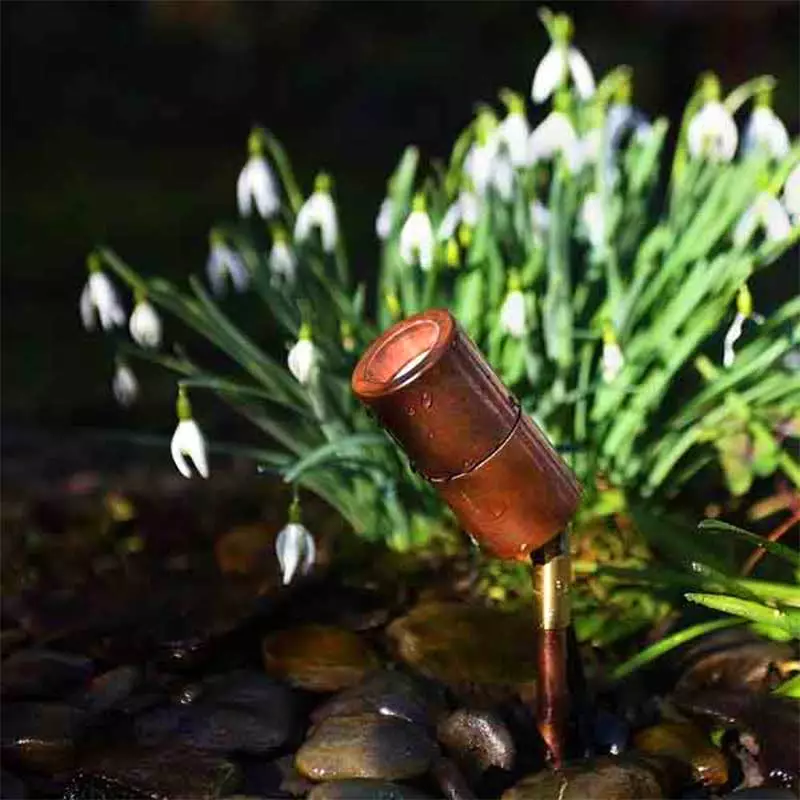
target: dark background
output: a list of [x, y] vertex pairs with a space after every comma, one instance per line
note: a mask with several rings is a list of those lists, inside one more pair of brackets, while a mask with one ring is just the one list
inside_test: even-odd
[[[85, 277], [85, 255], [97, 242], [110, 244], [145, 274], [166, 273], [176, 279], [204, 269], [209, 226], [235, 214], [235, 180], [244, 161], [246, 136], [254, 121], [266, 125], [283, 139], [305, 191], [318, 168], [332, 171], [352, 264], [361, 275], [370, 275], [377, 251], [371, 227], [388, 175], [405, 144], [416, 143], [428, 157], [444, 156], [479, 100], [496, 101], [496, 90], [507, 85], [527, 95], [535, 66], [548, 45], [534, 2], [281, 2], [18, 2], [2, 1], [2, 416], [4, 431], [92, 426], [167, 431], [173, 426], [172, 385], [143, 371], [144, 402], [129, 414], [116, 409], [109, 391], [113, 354], [103, 336], [82, 331], [76, 305]], [[797, 2], [692, 2], [644, 0], [553, 5], [575, 17], [578, 43], [599, 75], [621, 62], [634, 66], [637, 103], [651, 114], [666, 114], [675, 123], [701, 69], [716, 69], [727, 89], [757, 74], [772, 73], [780, 79], [775, 106], [794, 134], [798, 129], [798, 50], [800, 6]], [[256, 317], [255, 338], [268, 339], [270, 328]], [[786, 284], [775, 288], [775, 298], [786, 297]]]

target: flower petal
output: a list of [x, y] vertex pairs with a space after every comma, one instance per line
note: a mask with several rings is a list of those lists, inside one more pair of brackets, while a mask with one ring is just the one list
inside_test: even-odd
[[248, 161], [242, 169], [237, 180], [237, 203], [240, 215], [245, 216], [250, 215], [252, 208], [252, 194], [250, 172], [250, 161]]
[[761, 213], [761, 219], [766, 231], [766, 238], [770, 241], [774, 242], [781, 241], [787, 238], [791, 235], [791, 224], [787, 213], [779, 201], [775, 197], [769, 196], [764, 198]]
[[173, 435], [170, 446], [171, 455], [176, 467], [182, 476], [188, 479], [192, 478], [192, 472], [186, 460], [181, 447], [180, 422]]
[[253, 156], [250, 161], [249, 177], [250, 181], [250, 189], [259, 213], [264, 218], [268, 218], [274, 215], [280, 209], [280, 204], [276, 182], [267, 161], [263, 157]]
[[723, 365], [728, 368], [733, 364], [735, 357], [735, 352], [734, 347], [742, 334], [745, 317], [742, 313], [737, 312], [735, 317], [724, 338], [723, 353]]
[[588, 62], [581, 52], [576, 47], [570, 47], [568, 53], [568, 62], [571, 75], [576, 89], [579, 96], [585, 100], [589, 98], [594, 94], [595, 88], [595, 83], [592, 71]]
[[92, 300], [90, 287], [87, 281], [80, 295], [79, 307], [82, 324], [87, 331], [94, 331], [96, 324], [95, 308]]
[[540, 62], [535, 72], [530, 95], [535, 103], [542, 103], [551, 95], [563, 79], [566, 66], [566, 55], [563, 48], [553, 45], [548, 51]]

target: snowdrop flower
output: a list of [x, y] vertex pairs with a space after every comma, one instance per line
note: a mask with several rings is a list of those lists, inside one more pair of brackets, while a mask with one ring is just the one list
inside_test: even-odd
[[743, 284], [740, 288], [737, 295], [737, 312], [731, 325], [728, 329], [724, 338], [723, 351], [723, 365], [728, 368], [735, 362], [735, 345], [742, 335], [744, 324], [749, 318], [758, 324], [763, 323], [764, 319], [761, 315], [754, 313], [752, 296], [747, 285]]
[[272, 217], [279, 211], [280, 201], [277, 182], [271, 169], [263, 154], [263, 133], [257, 129], [252, 131], [248, 140], [249, 159], [241, 171], [237, 183], [237, 199], [240, 216], [249, 216], [254, 203], [260, 216], [264, 218]]
[[512, 272], [509, 277], [507, 294], [500, 310], [499, 321], [500, 328], [506, 333], [516, 338], [522, 338], [527, 330], [527, 319], [525, 298], [522, 292], [519, 278], [517, 274]]
[[280, 532], [276, 540], [276, 555], [280, 566], [283, 584], [288, 585], [298, 573], [304, 575], [310, 571], [315, 561], [316, 555], [316, 549], [313, 537], [307, 528], [301, 523], [299, 502], [296, 497], [290, 507], [288, 524]]
[[430, 270], [433, 264], [434, 244], [434, 235], [432, 225], [426, 210], [426, 203], [424, 195], [418, 193], [414, 198], [412, 205], [412, 211], [406, 220], [400, 232], [399, 253], [402, 260], [408, 265], [412, 265], [418, 262], [421, 268], [425, 271]]
[[317, 349], [311, 338], [311, 327], [305, 323], [301, 327], [297, 342], [293, 345], [288, 354], [287, 362], [289, 370], [300, 384], [307, 385], [315, 374], [318, 366], [318, 356]]
[[547, 234], [549, 231], [551, 220], [551, 213], [547, 207], [542, 204], [539, 200], [533, 200], [530, 205], [530, 220], [534, 240], [539, 244], [543, 245]]
[[112, 383], [112, 387], [113, 393], [118, 403], [123, 407], [127, 407], [133, 404], [137, 398], [139, 393], [139, 384], [131, 368], [123, 360], [118, 360]]
[[393, 218], [393, 204], [391, 198], [387, 197], [382, 201], [375, 223], [375, 228], [376, 234], [379, 240], [384, 241], [390, 237]]
[[107, 331], [113, 328], [125, 325], [126, 317], [124, 310], [119, 300], [117, 292], [110, 278], [102, 272], [100, 258], [95, 253], [88, 257], [88, 266], [89, 276], [80, 297], [80, 315], [85, 329], [89, 331], [94, 330], [98, 316], [102, 329]]
[[527, 146], [528, 150], [527, 155], [528, 163], [533, 165], [543, 160], [553, 159], [559, 152], [570, 160], [575, 155], [578, 138], [567, 112], [569, 105], [569, 96], [560, 91], [554, 100], [553, 109], [548, 115], [530, 135]]
[[603, 332], [603, 346], [601, 358], [601, 370], [602, 378], [605, 383], [610, 383], [614, 381], [621, 371], [624, 366], [625, 360], [621, 349], [617, 341], [613, 329], [610, 325], [606, 325]]
[[305, 202], [298, 213], [295, 224], [294, 237], [296, 242], [307, 242], [313, 228], [317, 228], [320, 234], [323, 250], [327, 253], [332, 253], [336, 247], [339, 230], [336, 209], [330, 193], [331, 187], [331, 177], [324, 173], [320, 173], [315, 179], [314, 192]]
[[783, 202], [786, 210], [796, 225], [800, 222], [800, 163], [790, 173], [784, 185], [783, 194]]
[[147, 300], [144, 294], [139, 294], [129, 321], [129, 332], [135, 343], [144, 348], [159, 348], [162, 338], [162, 326], [160, 318], [154, 307]]
[[582, 53], [570, 43], [574, 31], [572, 21], [568, 16], [561, 14], [554, 16], [548, 12], [548, 16], [541, 17], [551, 36], [552, 45], [537, 67], [532, 83], [531, 96], [534, 102], [542, 103], [558, 89], [563, 87], [567, 77], [571, 78], [578, 95], [584, 100], [589, 98], [594, 93], [595, 83], [591, 68]]
[[771, 242], [781, 241], [791, 235], [791, 224], [788, 214], [779, 200], [766, 191], [761, 191], [748, 209], [743, 213], [734, 229], [733, 236], [734, 245], [740, 248], [746, 246], [759, 228], [763, 229], [767, 240]]
[[496, 118], [493, 112], [487, 108], [481, 108], [475, 121], [476, 139], [467, 153], [464, 163], [464, 170], [476, 192], [481, 196], [485, 195], [491, 182], [495, 158], [497, 154], [499, 143]]
[[490, 182], [502, 200], [509, 203], [512, 198], [514, 179], [514, 167], [509, 157], [504, 153], [498, 152], [493, 160], [491, 173]]
[[185, 388], [181, 386], [178, 393], [177, 408], [178, 424], [171, 440], [171, 455], [178, 471], [187, 479], [192, 478], [192, 471], [187, 459], [192, 462], [198, 474], [204, 478], [208, 478], [209, 472], [205, 439], [199, 427], [193, 418], [191, 407]]
[[231, 247], [227, 245], [220, 231], [212, 230], [209, 237], [210, 250], [206, 265], [207, 276], [213, 293], [218, 296], [225, 295], [228, 279], [237, 292], [243, 292], [248, 288], [250, 281], [250, 273], [242, 257]]
[[754, 109], [747, 123], [743, 137], [743, 148], [746, 153], [762, 150], [767, 152], [773, 159], [778, 160], [784, 158], [790, 150], [790, 142], [786, 127], [772, 109], [772, 90], [768, 89], [763, 91], [757, 96]]
[[606, 228], [606, 213], [600, 195], [596, 192], [591, 192], [585, 197], [579, 213], [579, 220], [585, 235], [593, 249], [597, 250], [605, 246]]
[[694, 158], [704, 157], [717, 162], [729, 162], [735, 157], [738, 141], [738, 132], [732, 116], [720, 100], [721, 88], [718, 79], [713, 75], [706, 75], [701, 90], [704, 100], [703, 105], [690, 121], [687, 132], [687, 142], [690, 155]]
[[523, 97], [505, 88], [500, 94], [501, 98], [508, 108], [508, 112], [505, 118], [499, 125], [497, 131], [498, 140], [507, 152], [511, 163], [514, 168], [521, 168], [527, 165], [527, 143], [530, 132], [528, 121], [525, 114], [525, 107]]
[[268, 264], [273, 284], [281, 282], [292, 284], [295, 280], [297, 264], [296, 257], [289, 245], [287, 234], [283, 228], [277, 227], [273, 233], [273, 244], [268, 257]]
[[460, 225], [470, 229], [474, 228], [477, 224], [480, 212], [480, 200], [474, 193], [468, 190], [462, 190], [458, 197], [447, 210], [437, 231], [437, 239], [442, 242], [452, 239]]

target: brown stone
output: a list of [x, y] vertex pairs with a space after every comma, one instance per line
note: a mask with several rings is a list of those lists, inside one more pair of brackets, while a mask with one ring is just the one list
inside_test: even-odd
[[652, 769], [645, 763], [638, 760], [609, 756], [566, 765], [559, 771], [546, 770], [526, 777], [502, 794], [502, 800], [652, 800], [665, 796]]
[[504, 688], [528, 693], [535, 680], [536, 670], [532, 612], [511, 613], [492, 608], [456, 603], [431, 603], [415, 607], [408, 615], [394, 621], [386, 630], [396, 652], [401, 659], [424, 675], [448, 684], [452, 687], [475, 686], [485, 689]]
[[720, 786], [726, 783], [728, 779], [727, 762], [722, 752], [711, 744], [705, 735], [696, 727], [689, 723], [677, 723], [665, 722], [640, 731], [634, 736], [634, 746], [642, 752], [653, 755], [668, 756], [690, 764], [695, 778], [708, 786]]
[[312, 780], [319, 781], [365, 778], [396, 780], [416, 777], [427, 772], [437, 752], [436, 746], [422, 728], [399, 718], [370, 714], [354, 716], [333, 716], [322, 721], [296, 754], [296, 765], [299, 772]]
[[267, 637], [263, 644], [263, 652], [266, 669], [271, 674], [285, 679], [294, 685], [311, 691], [328, 692], [335, 691], [354, 685], [379, 666], [378, 658], [356, 633], [343, 629], [319, 625], [310, 625], [278, 632]]

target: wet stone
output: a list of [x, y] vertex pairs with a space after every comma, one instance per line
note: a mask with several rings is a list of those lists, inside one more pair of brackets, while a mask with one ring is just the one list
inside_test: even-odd
[[438, 749], [422, 728], [398, 718], [374, 715], [328, 717], [317, 726], [296, 754], [296, 765], [300, 773], [315, 781], [336, 780], [354, 778], [371, 778], [393, 780], [412, 778], [426, 773]]
[[458, 762], [474, 771], [482, 772], [493, 766], [509, 771], [513, 766], [516, 754], [514, 742], [508, 729], [501, 718], [495, 712], [459, 709], [441, 721], [437, 727], [437, 736], [439, 741]]
[[771, 684], [783, 674], [784, 665], [794, 659], [793, 649], [789, 644], [754, 638], [745, 632], [729, 631], [727, 637], [711, 635], [684, 659], [684, 669], [674, 689], [679, 693], [692, 692], [707, 689], [763, 691], [773, 688]]
[[310, 625], [278, 632], [267, 637], [263, 644], [264, 663], [268, 673], [284, 678], [294, 685], [311, 691], [331, 692], [355, 685], [379, 666], [378, 658], [356, 633], [344, 629], [319, 625]]
[[307, 796], [308, 800], [425, 800], [428, 796], [415, 789], [392, 782], [373, 779], [349, 779], [328, 782], [316, 785]]
[[398, 671], [380, 670], [369, 675], [360, 683], [337, 694], [314, 711], [312, 715], [312, 722], [318, 723], [327, 717], [353, 715], [372, 712], [401, 718], [423, 726], [433, 726], [445, 706], [443, 692], [436, 684]]
[[70, 701], [90, 714], [99, 714], [120, 707], [126, 702], [142, 680], [141, 672], [138, 668], [131, 666], [120, 666], [95, 677], [85, 690], [73, 696]]
[[61, 699], [69, 692], [85, 684], [91, 677], [94, 670], [92, 662], [83, 656], [46, 649], [28, 649], [18, 651], [5, 660], [0, 675], [0, 688], [4, 699], [33, 699], [48, 700]]
[[2, 725], [0, 729], [0, 744], [5, 762], [9, 765], [16, 764], [28, 770], [50, 774], [71, 768], [75, 759], [78, 741], [81, 734], [84, 714], [70, 705], [51, 703], [19, 703], [5, 703], [2, 708]]
[[190, 703], [177, 703], [150, 711], [140, 716], [135, 723], [137, 741], [143, 745], [157, 745], [174, 739], [187, 746], [212, 752], [263, 754], [283, 746], [294, 733], [296, 712], [292, 691], [266, 676], [246, 671], [237, 671], [223, 676], [218, 676], [197, 688], [197, 697]]
[[758, 751], [758, 759], [763, 773], [769, 781], [795, 788], [800, 784], [800, 764], [796, 755], [800, 750], [800, 704], [797, 700], [766, 694], [707, 690], [705, 691], [674, 695], [673, 701], [682, 712], [709, 723], [749, 731], [754, 735]]
[[723, 753], [711, 744], [705, 735], [693, 725], [688, 723], [672, 723], [666, 722], [637, 732], [634, 738], [634, 747], [643, 753], [669, 756], [691, 765], [695, 779], [708, 786], [716, 787], [724, 785], [728, 780], [728, 770], [727, 761]]
[[595, 759], [569, 764], [559, 771], [546, 770], [526, 777], [502, 795], [502, 800], [648, 800], [665, 796], [656, 772], [647, 761], [625, 757], [606, 756]]
[[127, 747], [98, 754], [84, 764], [69, 784], [64, 796], [65, 800], [75, 800], [103, 798], [215, 798], [235, 792], [240, 782], [239, 772], [234, 764], [217, 755], [189, 749], [172, 747], [146, 748]]
[[535, 680], [536, 673], [532, 616], [527, 613], [510, 613], [495, 609], [456, 603], [429, 603], [415, 608], [407, 615], [392, 622], [386, 631], [395, 650], [402, 660], [426, 676], [443, 682], [456, 689], [473, 686], [489, 689], [529, 690]]

